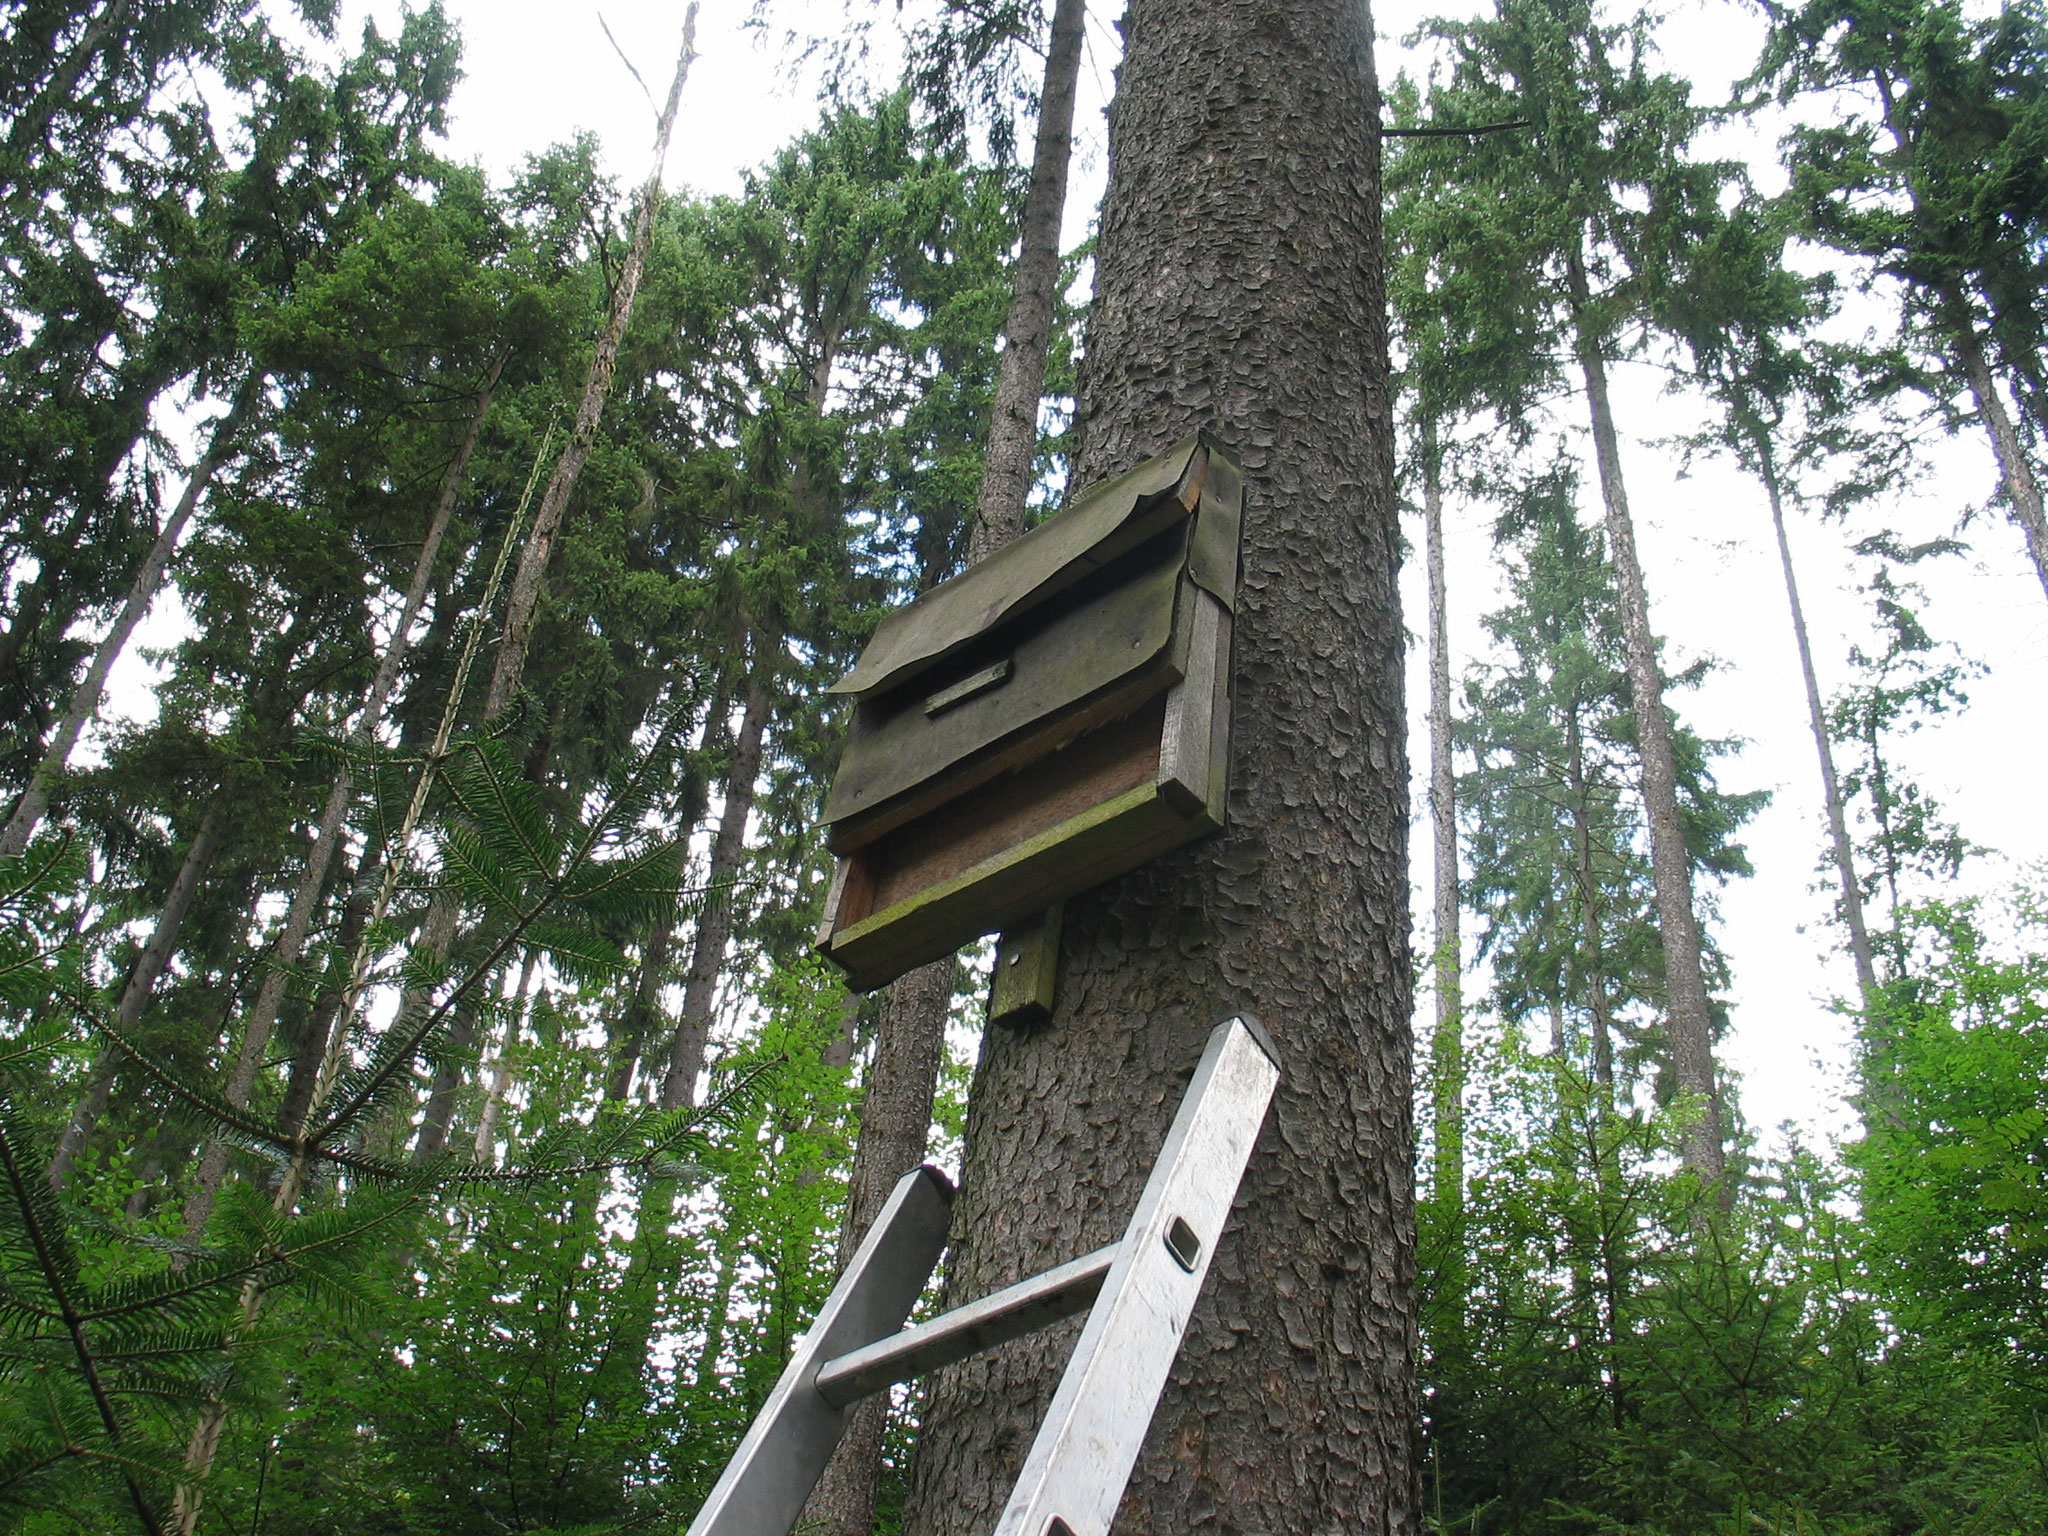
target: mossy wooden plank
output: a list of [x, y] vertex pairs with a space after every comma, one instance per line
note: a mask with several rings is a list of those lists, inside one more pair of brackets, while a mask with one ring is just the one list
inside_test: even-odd
[[1147, 783], [1094, 807], [946, 880], [837, 931], [827, 951], [848, 972], [850, 987], [867, 991], [918, 965], [952, 952], [965, 942], [1060, 899], [1106, 881], [1208, 830], [1177, 812], [1155, 783]]

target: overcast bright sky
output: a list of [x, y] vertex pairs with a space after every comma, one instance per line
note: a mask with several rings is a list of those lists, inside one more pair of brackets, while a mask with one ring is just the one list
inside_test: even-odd
[[[1768, 1128], [1785, 1119], [1838, 1132], [1846, 1035], [1827, 1003], [1853, 987], [1847, 964], [1816, 957], [1833, 943], [1814, 870], [1822, 848], [1815, 762], [1766, 512], [1754, 487], [1717, 465], [1678, 480], [1654, 440], [1691, 429], [1697, 408], [1663, 395], [1663, 379], [1647, 367], [1623, 367], [1615, 380], [1625, 459], [1657, 624], [1677, 666], [1709, 653], [1723, 664], [1702, 689], [1679, 700], [1687, 721], [1705, 735], [1744, 737], [1748, 747], [1721, 770], [1725, 787], [1772, 789], [1775, 798], [1745, 834], [1757, 874], [1725, 892], [1720, 936], [1735, 968], [1735, 1029], [1725, 1048], [1751, 1122]], [[451, 151], [503, 176], [529, 154], [586, 129], [600, 136], [611, 171], [628, 187], [645, 175], [655, 113], [599, 29], [598, 11], [652, 90], [660, 92], [676, 55], [684, 6], [669, 0], [446, 0], [464, 30], [466, 79], [455, 93]], [[2048, 666], [2048, 609], [2011, 525], [1995, 516], [1973, 526], [1972, 555], [1928, 576], [1931, 627], [1992, 668], [1972, 689], [1973, 709], [1906, 744], [1902, 755], [1973, 837], [2003, 855], [1977, 863], [1970, 886], [1994, 889], [2048, 856], [2040, 700]], [[752, 0], [707, 0], [666, 178], [671, 189], [737, 192], [743, 173], [817, 118], [815, 93], [785, 78], [775, 43], [740, 27]], [[1841, 530], [1804, 522], [1793, 530], [1825, 690], [1845, 682], [1848, 646], [1868, 634]], [[1723, 0], [1677, 4], [1662, 34], [1669, 65], [1691, 75], [1699, 98], [1717, 101], [1752, 62], [1758, 33], [1748, 10]], [[1920, 538], [1951, 531], [1960, 512], [1987, 499], [1995, 474], [1988, 452], [1972, 439], [1943, 448], [1940, 472], [1916, 501], [1889, 509], [1889, 522]], [[1108, 8], [1091, 16], [1091, 57], [1084, 73], [1081, 159], [1065, 239], [1080, 240], [1103, 174], [1101, 106], [1114, 60]], [[1484, 509], [1468, 509], [1450, 536], [1456, 668], [1484, 648], [1478, 618], [1499, 596], [1479, 575], [1489, 569]], [[1410, 64], [1400, 41], [1422, 17], [1477, 5], [1406, 0], [1378, 7], [1383, 77]], [[356, 0], [344, 10], [349, 37], [367, 14], [395, 18], [396, 3]], [[1410, 564], [1407, 587], [1411, 632], [1424, 624], [1419, 564]], [[1770, 159], [1769, 146], [1738, 135], [1717, 142], [1717, 152]], [[1419, 757], [1424, 676], [1418, 664], [1410, 676]], [[1418, 880], [1427, 888], [1427, 830], [1417, 824]], [[829, 2], [808, 8], [812, 17], [841, 14]]]

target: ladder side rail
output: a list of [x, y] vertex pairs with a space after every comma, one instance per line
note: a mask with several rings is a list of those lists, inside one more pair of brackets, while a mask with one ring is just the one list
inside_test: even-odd
[[1106, 1536], [1143, 1443], [1279, 1078], [1277, 1055], [1263, 1029], [1247, 1016], [1224, 1021], [1214, 1029], [1110, 1269], [995, 1531], [995, 1536]]
[[927, 1165], [902, 1177], [808, 1332], [804, 1335], [741, 1444], [689, 1528], [689, 1536], [787, 1536], [844, 1432], [847, 1407], [828, 1403], [815, 1386], [822, 1364], [901, 1329], [936, 1266], [948, 1236], [953, 1187], [943, 1174]]

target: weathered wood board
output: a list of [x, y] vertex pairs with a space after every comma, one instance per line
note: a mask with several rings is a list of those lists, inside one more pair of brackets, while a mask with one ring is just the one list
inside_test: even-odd
[[858, 665], [835, 688], [856, 695], [845, 751], [825, 812], [828, 845], [841, 857], [817, 941], [859, 991], [871, 988], [1223, 825], [1229, 749], [1231, 611], [1235, 596], [1242, 481], [1234, 464], [1205, 437], [1195, 437], [1105, 484], [989, 560], [886, 616]]

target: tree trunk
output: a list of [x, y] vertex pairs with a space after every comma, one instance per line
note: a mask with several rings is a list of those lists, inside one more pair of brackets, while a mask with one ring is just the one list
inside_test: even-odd
[[603, 332], [594, 353], [574, 425], [542, 499], [510, 589], [505, 622], [487, 698], [485, 717], [495, 716], [509, 704], [522, 675], [531, 628], [545, 574], [575, 485], [594, 445], [602, 413], [612, 386], [620, 345], [632, 313], [652, 241], [654, 219], [661, 197], [661, 175], [683, 88], [693, 61], [697, 3], [693, 0], [686, 14], [680, 53], [658, 129], [651, 170], [641, 192], [632, 235]]
[[331, 950], [335, 967], [317, 997], [290, 1064], [277, 1124], [288, 1134], [297, 1135], [306, 1118], [331, 1032], [347, 995], [348, 967], [371, 911], [372, 899], [369, 889], [356, 886], [345, 901]]
[[2048, 594], [2048, 514], [2044, 514], [2044, 492], [1988, 364], [1983, 342], [1959, 290], [1952, 286], [1943, 290], [1950, 331], [1977, 409], [1989, 433], [2014, 521], [2019, 524], [2044, 594]]
[[[224, 786], [211, 795], [163, 903], [150, 937], [131, 968], [115, 1010], [115, 1023], [126, 1034], [135, 1028], [153, 990], [175, 952], [180, 931], [212, 863], [227, 816], [230, 795]], [[87, 1089], [61, 1137], [48, 1172], [49, 1185], [59, 1190], [68, 1185], [76, 1160], [109, 1102], [118, 1060], [118, 1047], [104, 1045]]]
[[1787, 533], [1779, 482], [1769, 442], [1760, 432], [1752, 438], [1773, 522], [1820, 771], [1833, 860], [1841, 895], [1841, 914], [1848, 933], [1862, 1007], [1867, 1015], [1876, 1000], [1877, 980], [1850, 837], [1808, 633]]
[[[1377, 109], [1368, 8], [1341, 0], [1309, 0], [1281, 11], [1259, 0], [1132, 0], [1113, 140], [1073, 484], [1083, 488], [1208, 425], [1244, 460], [1245, 567], [1237, 616], [1235, 755], [1230, 828], [1066, 904], [1059, 1003], [1042, 1031], [987, 1033], [974, 1090], [947, 1292], [964, 1301], [1119, 1236], [1211, 1026], [1234, 1011], [1258, 1013], [1277, 1039], [1287, 1071], [1117, 1522], [1122, 1533], [1185, 1532], [1226, 1520], [1238, 1530], [1410, 1532], [1418, 1525], [1404, 714], [1379, 209]], [[933, 1383], [905, 1526], [911, 1536], [990, 1529], [1064, 1362], [1071, 1326], [943, 1372]]]
[[[303, 871], [269, 956], [263, 981], [243, 1027], [241, 1043], [226, 1091], [228, 1102], [239, 1108], [248, 1105], [257, 1072], [268, 1048], [289, 982], [301, 955], [339, 846], [354, 784], [351, 763], [344, 759], [330, 788]], [[373, 742], [406, 655], [412, 628], [424, 603], [452, 511], [507, 358], [502, 350], [491, 364], [465, 436], [447, 470], [397, 620], [348, 744], [351, 751], [367, 749]], [[202, 1231], [226, 1169], [226, 1146], [216, 1137], [209, 1144], [186, 1208], [187, 1231], [195, 1236]]]
[[1007, 544], [1021, 533], [1038, 448], [1038, 418], [1057, 294], [1061, 228], [1069, 172], [1077, 78], [1085, 37], [1085, 0], [1056, 0], [1041, 92], [1032, 175], [1022, 218], [1021, 238], [991, 414], [990, 431], [968, 556], [970, 564]]
[[659, 1105], [669, 1111], [695, 1104], [696, 1081], [703, 1067], [715, 995], [733, 925], [734, 906], [730, 888], [740, 866], [746, 825], [755, 797], [764, 733], [771, 705], [771, 692], [758, 674], [749, 679], [745, 711], [728, 770], [719, 827], [713, 843], [680, 1020], [672, 1040]]
[[253, 370], [240, 386], [228, 411], [215, 422], [207, 447], [194, 466], [178, 502], [164, 520], [120, 611], [98, 646], [83, 680], [77, 685], [36, 770], [0, 835], [0, 859], [18, 857], [42, 820], [55, 779], [63, 772], [86, 724], [97, 711], [111, 669], [160, 588], [179, 538], [231, 447], [232, 442], [260, 394], [264, 375]]
[[1431, 775], [1429, 797], [1433, 834], [1433, 973], [1436, 1010], [1431, 1042], [1433, 1167], [1432, 1202], [1448, 1221], [1444, 1262], [1451, 1270], [1439, 1278], [1454, 1289], [1452, 1317], [1461, 1317], [1465, 1293], [1463, 1227], [1465, 1061], [1462, 1034], [1461, 894], [1452, 731], [1453, 713], [1448, 633], [1441, 452], [1434, 421], [1425, 423], [1423, 450], [1425, 532], [1429, 601], [1429, 655]]
[[1684, 1160], [1704, 1181], [1719, 1183], [1724, 1173], [1723, 1117], [1714, 1059], [1711, 1008], [1702, 968], [1700, 931], [1694, 904], [1691, 867], [1678, 806], [1676, 770], [1663, 698], [1663, 683], [1621, 464], [1600, 339], [1592, 330], [1590, 288], [1581, 254], [1574, 248], [1567, 261], [1576, 347], [1585, 382], [1612, 561], [1615, 569], [1641, 766], [1641, 788], [1650, 835], [1652, 867], [1667, 990], [1666, 1009], [1673, 1071], [1680, 1089], [1700, 1099], [1701, 1114], [1686, 1138]]
[[1568, 706], [1566, 742], [1576, 881], [1580, 894], [1581, 940], [1584, 946], [1583, 968], [1592, 1027], [1594, 1079], [1601, 1090], [1601, 1110], [1611, 1107], [1614, 1076], [1612, 1012], [1604, 975], [1602, 926], [1599, 887], [1593, 856], [1590, 788], [1585, 768], [1580, 701], [1573, 699]]
[[538, 950], [528, 949], [523, 959], [517, 986], [510, 1007], [473, 1141], [474, 1159], [479, 1166], [490, 1166], [495, 1160], [496, 1132], [510, 1080], [510, 1053], [516, 1048], [526, 1016], [527, 1002], [535, 973]]

